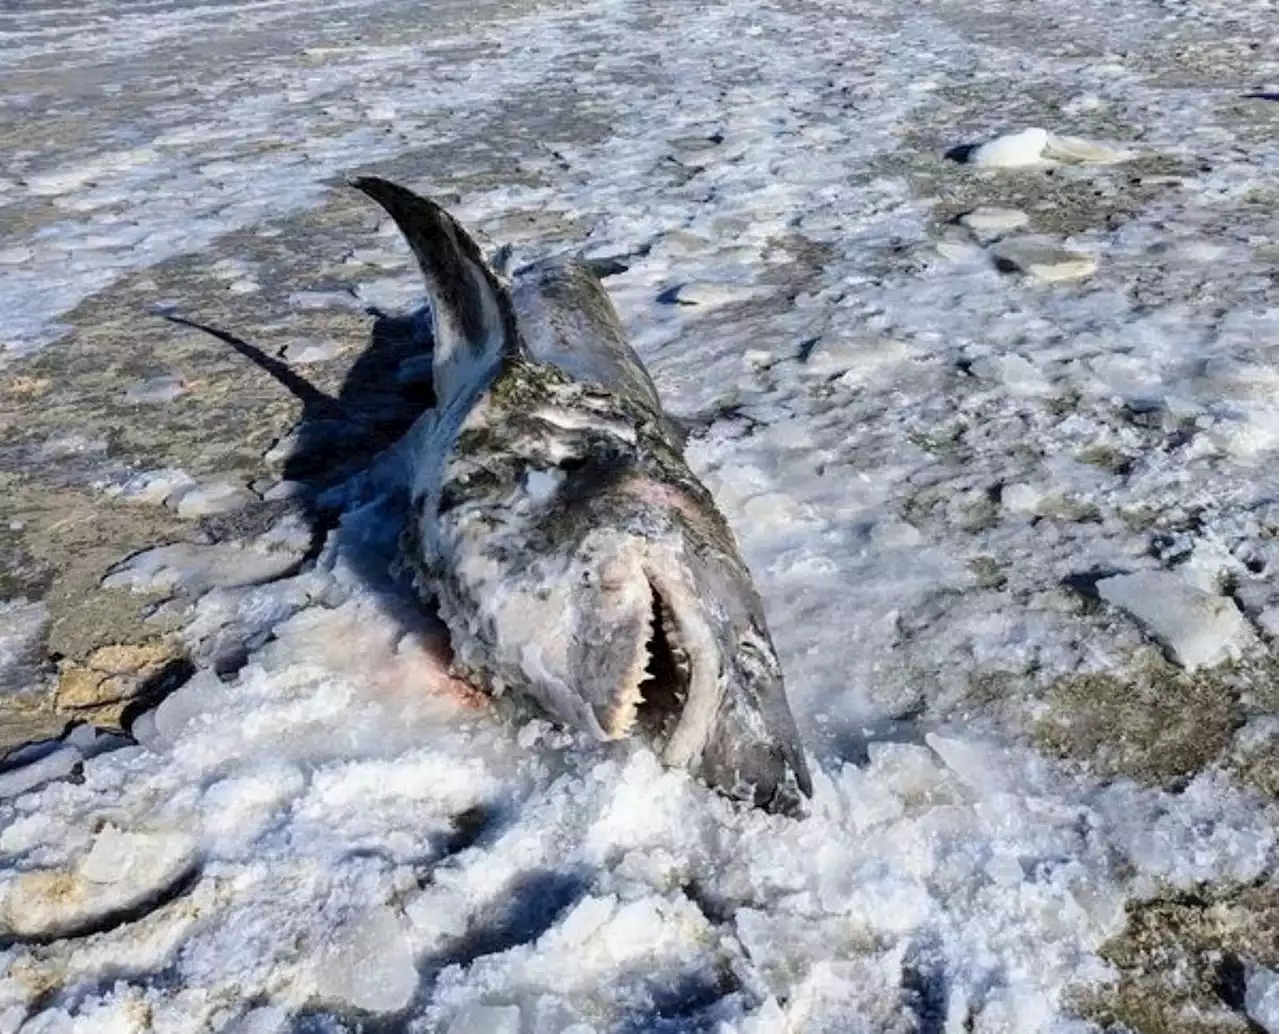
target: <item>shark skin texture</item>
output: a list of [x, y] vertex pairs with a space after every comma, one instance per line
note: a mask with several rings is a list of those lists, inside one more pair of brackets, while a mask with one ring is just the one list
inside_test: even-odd
[[516, 271], [509, 280], [494, 271], [471, 236], [437, 204], [387, 180], [365, 177], [351, 183], [389, 212], [411, 247], [426, 280], [434, 342], [435, 408], [423, 414], [396, 447], [397, 462], [409, 491], [411, 517], [400, 548], [420, 592], [435, 605], [450, 632], [456, 674], [491, 693], [522, 693], [559, 721], [606, 741], [641, 735], [668, 766], [686, 769], [730, 797], [775, 813], [802, 814], [813, 787], [761, 602], [726, 519], [684, 460], [682, 432], [662, 408], [654, 383], [628, 342], [604, 287], [586, 262], [558, 257]]

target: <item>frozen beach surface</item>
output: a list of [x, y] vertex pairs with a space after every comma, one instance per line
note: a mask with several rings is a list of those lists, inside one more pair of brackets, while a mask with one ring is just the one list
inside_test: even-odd
[[[1276, 130], [1274, 11], [1262, 4], [1117, 5], [1100, 0], [856, 5], [805, 0], [676, 8], [605, 0], [38, 2], [5, 15], [0, 189], [0, 893], [0, 1033], [403, 1030], [433, 1034], [1208, 1031], [1276, 1031]], [[494, 701], [450, 677], [447, 637], [393, 565], [402, 503], [352, 480], [431, 403], [419, 279], [394, 227], [341, 181], [360, 172], [389, 176], [437, 197], [510, 267], [562, 252], [593, 260], [670, 410], [692, 428], [689, 458], [728, 516], [759, 586], [816, 777], [810, 816], [795, 821], [737, 809], [634, 744], [592, 745], [509, 697]]]

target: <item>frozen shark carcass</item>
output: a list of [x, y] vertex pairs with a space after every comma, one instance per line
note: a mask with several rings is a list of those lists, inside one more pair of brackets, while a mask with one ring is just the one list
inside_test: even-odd
[[506, 280], [495, 273], [467, 232], [438, 205], [382, 178], [361, 178], [352, 183], [389, 212], [410, 244], [425, 277], [432, 319], [436, 407], [421, 417], [397, 449], [410, 488], [411, 514], [401, 547], [421, 591], [436, 604], [451, 636], [457, 674], [487, 691], [524, 693], [559, 721], [588, 731], [602, 741], [641, 735], [668, 765], [688, 769], [728, 795], [780, 813], [800, 811], [812, 785], [759, 597], [724, 517], [683, 458], [681, 434], [662, 409], [654, 384], [628, 342], [605, 290], [591, 269], [580, 261], [560, 259], [534, 264]]

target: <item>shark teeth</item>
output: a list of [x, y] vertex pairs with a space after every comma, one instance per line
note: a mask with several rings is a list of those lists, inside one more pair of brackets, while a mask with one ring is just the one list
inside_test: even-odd
[[627, 738], [638, 730], [658, 741], [666, 740], [679, 718], [687, 701], [692, 663], [688, 651], [678, 636], [678, 624], [673, 611], [658, 591], [654, 588], [652, 617], [647, 636], [637, 643], [635, 656], [618, 688], [602, 726], [609, 739]]

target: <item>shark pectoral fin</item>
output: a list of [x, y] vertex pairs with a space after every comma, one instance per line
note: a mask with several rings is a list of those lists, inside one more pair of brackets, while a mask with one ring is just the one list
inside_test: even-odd
[[439, 407], [443, 407], [498, 366], [503, 357], [518, 354], [520, 347], [510, 292], [485, 260], [474, 238], [438, 204], [394, 183], [375, 177], [360, 177], [350, 184], [374, 200], [392, 217], [414, 252], [426, 282], [434, 338], [433, 375]]

